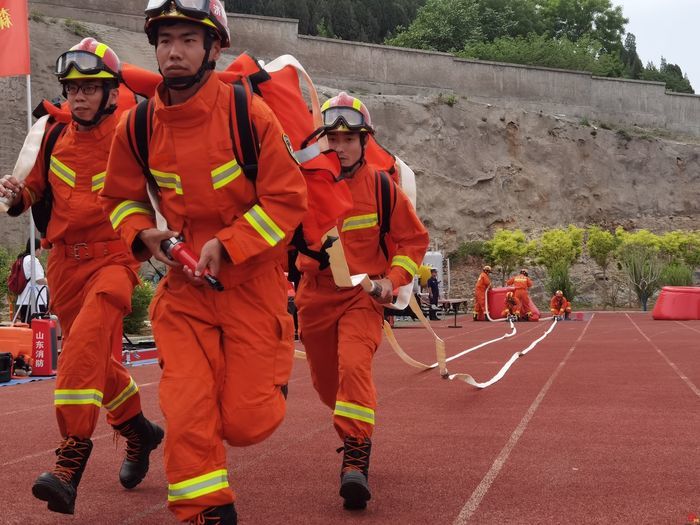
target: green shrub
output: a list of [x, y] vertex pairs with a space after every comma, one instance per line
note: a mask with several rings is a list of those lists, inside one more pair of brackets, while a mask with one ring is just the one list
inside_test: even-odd
[[94, 36], [90, 30], [80, 22], [69, 18], [64, 21], [65, 28], [75, 35], [83, 38], [87, 37]]
[[457, 249], [447, 256], [456, 263], [465, 261], [470, 257], [484, 259], [488, 257], [489, 253], [485, 242], [480, 240], [473, 241], [466, 241], [460, 244]]
[[551, 297], [557, 290], [561, 290], [566, 298], [571, 302], [573, 302], [577, 292], [576, 288], [570, 277], [570, 265], [565, 261], [560, 260], [553, 264], [548, 271], [548, 279], [546, 284], [546, 288]]
[[148, 316], [148, 309], [154, 294], [155, 288], [149, 281], [144, 281], [135, 288], [132, 295], [132, 312], [124, 318], [124, 332], [132, 334], [138, 334], [143, 327], [144, 323]]
[[683, 263], [671, 263], [664, 267], [661, 274], [661, 282], [662, 286], [692, 286], [693, 282], [693, 272], [690, 267]]
[[9, 275], [11, 267], [15, 259], [9, 252], [6, 248], [0, 246], [0, 297], [4, 298], [8, 296], [9, 291], [7, 287], [7, 279]]

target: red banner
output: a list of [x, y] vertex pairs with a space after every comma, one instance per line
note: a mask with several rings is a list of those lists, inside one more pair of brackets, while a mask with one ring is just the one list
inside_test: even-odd
[[27, 0], [0, 0], [0, 76], [13, 76], [30, 74], [30, 61], [28, 15]]

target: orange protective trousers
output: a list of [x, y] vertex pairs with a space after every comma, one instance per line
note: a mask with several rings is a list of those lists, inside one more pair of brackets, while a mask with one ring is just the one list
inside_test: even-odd
[[374, 427], [374, 412], [376, 408], [376, 391], [372, 376], [372, 359], [381, 341], [384, 309], [359, 287], [344, 290], [337, 287], [329, 274], [304, 274], [295, 299], [298, 310], [300, 336], [305, 348], [314, 386], [322, 402], [333, 410], [333, 423], [339, 437], [371, 438]]
[[138, 280], [134, 266], [134, 260], [125, 253], [110, 254], [106, 256], [79, 260], [66, 255], [64, 247], [60, 245], [51, 250], [48, 262], [48, 282], [52, 297], [52, 309], [58, 316], [63, 332], [63, 347], [59, 358], [55, 394], [56, 415], [61, 435], [86, 439], [91, 437], [96, 426], [101, 405], [107, 409], [107, 422], [112, 425], [118, 425], [142, 412], [138, 388], [121, 362], [114, 359], [114, 355], [121, 355], [123, 317], [130, 312], [132, 291]]
[[[160, 405], [167, 422], [164, 452], [165, 469], [169, 485], [168, 506], [180, 521], [185, 521], [209, 507], [230, 504], [235, 498], [226, 478], [226, 452], [223, 439], [233, 446], [248, 446], [262, 441], [272, 434], [284, 418], [286, 406], [281, 387], [288, 382], [293, 362], [293, 322], [287, 311], [286, 281], [280, 266], [275, 264], [257, 272], [247, 280], [218, 292], [206, 286], [195, 286], [181, 272], [171, 271], [162, 282], [151, 306], [152, 327], [163, 372], [159, 389]], [[197, 483], [206, 475], [217, 476], [219, 483]], [[204, 490], [183, 495], [188, 488], [204, 487]]]

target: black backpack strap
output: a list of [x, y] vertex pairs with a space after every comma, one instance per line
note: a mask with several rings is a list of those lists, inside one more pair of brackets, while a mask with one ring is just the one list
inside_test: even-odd
[[[243, 83], [249, 81], [245, 80], [239, 80], [232, 84], [232, 101], [231, 114], [229, 122], [232, 141], [234, 146], [234, 152], [241, 168], [247, 178], [254, 183], [257, 177], [258, 168], [259, 148], [257, 132], [253, 123], [250, 117], [249, 106], [250, 100], [249, 91]], [[234, 136], [234, 119], [237, 133]], [[236, 143], [236, 136], [238, 139], [238, 149]]]
[[44, 147], [43, 163], [44, 171], [44, 179], [45, 185], [42, 199], [31, 206], [31, 212], [37, 229], [43, 238], [45, 238], [47, 229], [51, 214], [53, 197], [51, 187], [48, 180], [48, 176], [52, 154], [58, 139], [66, 128], [67, 123], [57, 122], [50, 130], [46, 136]]
[[[304, 237], [302, 224], [300, 224], [295, 230], [290, 243], [298, 252], [303, 254], [318, 262], [319, 266], [319, 270], [323, 270], [330, 265], [330, 258], [327, 252], [327, 250], [333, 243], [335, 239], [327, 238], [319, 251], [313, 250], [309, 247]], [[294, 255], [294, 260], [297, 258]], [[290, 262], [292, 260], [290, 256]]]
[[149, 144], [152, 131], [152, 125], [154, 110], [154, 105], [151, 99], [147, 99], [142, 101], [130, 112], [126, 126], [128, 142], [133, 155], [136, 160], [141, 167], [144, 176], [154, 190], [158, 191], [158, 187], [149, 167]]
[[386, 235], [390, 230], [391, 217], [396, 201], [396, 192], [394, 191], [392, 197], [392, 190], [393, 182], [389, 175], [383, 171], [376, 171], [376, 178], [377, 182], [376, 195], [377, 207], [380, 231], [379, 244], [388, 262], [389, 254], [385, 239]]

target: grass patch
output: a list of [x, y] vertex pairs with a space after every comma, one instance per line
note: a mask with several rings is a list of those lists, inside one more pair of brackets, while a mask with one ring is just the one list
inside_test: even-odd
[[64, 24], [65, 28], [75, 35], [83, 38], [93, 36], [92, 32], [85, 26], [81, 23], [75, 20], [68, 18], [70, 19], [65, 19]]

